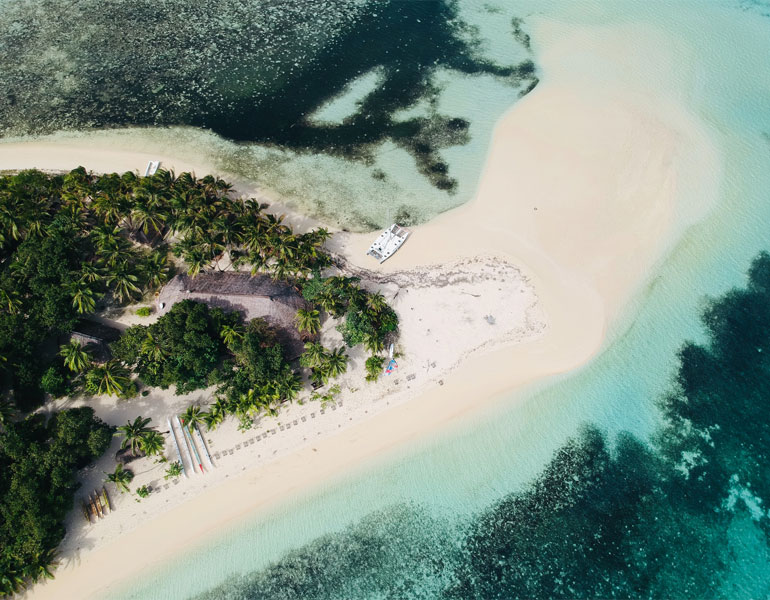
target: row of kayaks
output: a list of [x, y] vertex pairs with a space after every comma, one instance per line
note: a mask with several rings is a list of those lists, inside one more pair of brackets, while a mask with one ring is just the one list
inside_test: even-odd
[[[182, 467], [183, 474], [188, 477], [187, 463], [193, 472], [205, 473], [203, 457], [204, 457], [208, 468], [213, 468], [214, 465], [200, 430], [196, 424], [187, 426], [179, 416], [174, 416], [173, 420], [169, 417], [167, 421], [169, 428], [169, 432], [176, 448], [178, 459]], [[176, 423], [177, 428], [173, 427]]]
[[103, 487], [101, 491], [95, 490], [84, 499], [81, 502], [84, 518], [90, 523], [106, 516], [113, 509], [105, 488]]

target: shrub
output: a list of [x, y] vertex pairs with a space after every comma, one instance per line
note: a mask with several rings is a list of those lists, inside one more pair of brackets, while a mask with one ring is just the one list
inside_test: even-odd
[[143, 485], [136, 490], [136, 494], [141, 498], [145, 498], [149, 496], [150, 494], [150, 489], [145, 485]]
[[168, 466], [165, 473], [164, 478], [166, 480], [173, 478], [179, 477], [183, 472], [182, 466], [179, 461], [175, 461]]
[[145, 306], [138, 308], [136, 311], [136, 315], [142, 317], [147, 317], [151, 315], [152, 310], [150, 307]]
[[68, 395], [69, 389], [66, 376], [62, 373], [60, 369], [55, 366], [51, 366], [46, 370], [41, 379], [40, 384], [42, 389], [53, 397], [56, 398], [62, 397]]

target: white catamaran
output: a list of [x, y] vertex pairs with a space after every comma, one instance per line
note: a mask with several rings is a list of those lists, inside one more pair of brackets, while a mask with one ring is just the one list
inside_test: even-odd
[[406, 240], [410, 232], [396, 224], [393, 224], [381, 233], [367, 251], [367, 255], [374, 257], [381, 263], [385, 261], [397, 251]]

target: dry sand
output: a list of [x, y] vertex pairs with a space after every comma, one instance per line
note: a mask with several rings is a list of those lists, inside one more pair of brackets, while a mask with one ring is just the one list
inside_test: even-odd
[[[408, 390], [406, 375], [425, 366], [403, 358], [400, 388], [384, 401], [401, 396], [384, 410], [376, 392], [364, 401], [351, 394], [337, 410], [318, 415], [281, 433], [288, 442], [283, 451], [234, 477], [239, 469], [264, 454], [259, 441], [221, 460], [216, 472], [183, 482], [159, 493], [152, 511], [149, 499], [132, 510], [128, 505], [94, 526], [90, 540], [98, 550], [77, 555], [58, 570], [55, 581], [33, 588], [32, 598], [103, 596], [119, 582], [170, 557], [247, 514], [347, 474], [389, 450], [446, 426], [524, 383], [583, 364], [601, 348], [609, 324], [614, 323], [682, 229], [713, 202], [722, 163], [703, 125], [683, 108], [675, 89], [649, 86], [651, 69], [677, 69], [677, 59], [666, 52], [672, 42], [645, 28], [581, 28], [545, 21], [533, 22], [542, 82], [498, 123], [476, 199], [416, 230], [402, 250], [376, 271], [397, 278], [400, 271], [435, 271], [427, 266], [444, 265], [445, 272], [460, 269], [476, 283], [458, 283], [456, 300], [477, 289], [491, 309], [468, 299], [463, 306], [438, 305], [437, 290], [409, 288], [414, 304], [397, 304], [404, 324], [404, 346], [415, 361], [448, 345], [431, 339], [435, 325], [419, 321], [420, 313], [442, 324], [458, 328], [457, 362], [467, 348], [479, 348], [454, 369], [451, 349], [438, 370], [443, 386], [428, 376]], [[0, 145], [0, 168], [35, 166], [64, 169], [83, 162], [96, 171], [140, 167], [153, 156], [124, 153], [103, 156], [99, 149], [33, 144]], [[335, 245], [353, 265], [373, 267], [362, 254], [372, 236], [336, 236]], [[507, 313], [506, 335], [470, 338], [489, 323], [463, 328], [462, 311], [472, 320]], [[511, 291], [507, 284], [540, 302], [524, 302], [506, 313], [499, 292]], [[123, 511], [144, 520], [134, 530], [112, 536]], [[484, 275], [486, 265], [498, 263], [503, 271], [497, 296]], [[358, 406], [376, 406], [377, 417], [344, 422]], [[338, 435], [312, 435], [321, 422], [340, 426]], [[206, 172], [206, 164], [185, 165], [163, 156], [165, 165]], [[293, 407], [285, 418], [293, 420], [307, 407]], [[166, 510], [160, 506], [173, 495], [175, 507]], [[212, 436], [215, 451], [228, 448]], [[118, 406], [132, 416], [142, 411]], [[112, 531], [98, 540], [100, 527]], [[381, 384], [394, 387], [395, 378]]]

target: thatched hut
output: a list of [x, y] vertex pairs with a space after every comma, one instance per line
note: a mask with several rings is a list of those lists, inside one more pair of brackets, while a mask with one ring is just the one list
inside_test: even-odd
[[120, 338], [120, 330], [107, 325], [86, 319], [82, 319], [77, 322], [68, 339], [77, 341], [82, 345], [88, 347], [94, 359], [98, 362], [105, 362], [110, 358], [111, 354], [109, 348], [109, 344]]
[[194, 278], [184, 275], [175, 276], [160, 292], [156, 300], [158, 315], [163, 315], [177, 302], [187, 299], [205, 303], [211, 307], [216, 307], [229, 311], [239, 311], [247, 322], [255, 318], [265, 319], [277, 332], [280, 341], [285, 349], [287, 358], [291, 360], [303, 353], [304, 343], [296, 328], [295, 321], [297, 309], [310, 307], [291, 285], [281, 282], [277, 282], [266, 276], [258, 276], [252, 277], [247, 274], [231, 272], [213, 272], [200, 274]]

